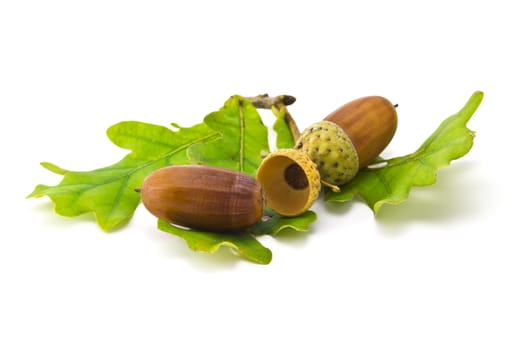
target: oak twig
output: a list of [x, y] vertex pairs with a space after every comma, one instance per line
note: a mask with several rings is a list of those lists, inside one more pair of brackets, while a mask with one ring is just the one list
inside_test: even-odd
[[269, 109], [273, 106], [281, 103], [287, 106], [292, 104], [296, 101], [295, 97], [288, 95], [282, 95], [271, 97], [267, 94], [262, 94], [257, 96], [251, 97], [246, 97], [246, 99], [250, 101], [256, 108]]
[[246, 99], [250, 101], [256, 108], [268, 109], [272, 110], [273, 114], [277, 116], [283, 111], [284, 113], [284, 119], [289, 128], [296, 143], [300, 135], [300, 132], [295, 121], [289, 112], [287, 107], [295, 102], [296, 98], [290, 95], [282, 95], [271, 97], [267, 94], [262, 94], [254, 97], [247, 97]]

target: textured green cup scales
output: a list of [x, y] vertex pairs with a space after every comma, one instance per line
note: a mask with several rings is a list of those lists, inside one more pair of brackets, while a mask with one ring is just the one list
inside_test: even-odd
[[357, 152], [351, 141], [345, 132], [335, 123], [328, 121], [322, 121], [312, 125], [302, 133], [296, 144], [295, 149], [301, 150], [307, 153], [309, 158], [317, 165], [322, 180], [335, 185], [341, 185], [346, 183], [352, 179], [359, 169], [359, 162]]

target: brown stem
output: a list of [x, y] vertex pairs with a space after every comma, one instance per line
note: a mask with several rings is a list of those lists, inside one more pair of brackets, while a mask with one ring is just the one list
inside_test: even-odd
[[296, 100], [295, 97], [288, 95], [282, 95], [271, 97], [267, 94], [262, 94], [257, 96], [251, 97], [246, 97], [246, 99], [250, 101], [256, 108], [269, 109], [273, 108], [271, 107], [280, 103], [284, 104], [285, 106], [293, 104]]
[[289, 112], [286, 106], [292, 105], [296, 100], [294, 96], [288, 95], [281, 95], [273, 97], [268, 96], [268, 94], [263, 94], [253, 97], [247, 97], [246, 99], [250, 101], [257, 108], [267, 109], [271, 109], [274, 115], [278, 116], [282, 112], [284, 112], [284, 119], [289, 128], [296, 143], [300, 135], [300, 132], [295, 121]]

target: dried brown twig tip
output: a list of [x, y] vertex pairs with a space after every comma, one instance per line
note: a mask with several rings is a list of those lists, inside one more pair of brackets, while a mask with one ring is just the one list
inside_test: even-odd
[[278, 117], [281, 112], [284, 112], [284, 119], [290, 130], [293, 136], [295, 142], [299, 138], [300, 132], [293, 118], [286, 107], [293, 104], [296, 100], [295, 96], [287, 95], [282, 95], [271, 97], [267, 94], [262, 94], [257, 96], [251, 97], [245, 97], [246, 100], [250, 101], [255, 108], [268, 109], [272, 110], [272, 113]]
[[294, 96], [288, 95], [283, 95], [281, 96], [282, 100], [282, 103], [287, 106], [292, 104], [295, 103], [296, 99]]
[[296, 98], [290, 95], [282, 95], [271, 97], [267, 94], [262, 94], [257, 96], [251, 97], [245, 97], [245, 99], [250, 101], [254, 107], [259, 108], [266, 109], [270, 109], [274, 106], [280, 104], [287, 106], [293, 104], [296, 100]]

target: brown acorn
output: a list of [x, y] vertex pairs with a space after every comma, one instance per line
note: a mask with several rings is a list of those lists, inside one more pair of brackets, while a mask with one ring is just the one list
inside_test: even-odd
[[[298, 215], [307, 210], [315, 200], [319, 191], [310, 191], [311, 196], [306, 196], [304, 191], [300, 192], [293, 188], [296, 183], [308, 183], [311, 189], [319, 188], [321, 183], [329, 187], [334, 191], [339, 191], [339, 186], [347, 183], [356, 175], [358, 171], [373, 162], [390, 142], [397, 128], [397, 113], [394, 105], [384, 98], [379, 96], [370, 96], [357, 99], [344, 105], [329, 115], [322, 121], [315, 123], [304, 130], [296, 141], [294, 149], [282, 150], [272, 153], [264, 159], [257, 174], [257, 178], [265, 191], [268, 206], [283, 215]], [[304, 169], [298, 173], [298, 180], [285, 175], [289, 170], [290, 164], [296, 164], [295, 169]], [[315, 164], [314, 169], [305, 161], [296, 161], [305, 157]], [[305, 175], [308, 180], [301, 180]]]
[[370, 96], [357, 99], [344, 105], [329, 115], [322, 121], [314, 124], [304, 130], [297, 141], [295, 148], [305, 152], [317, 165], [324, 184], [338, 186], [349, 182], [357, 173], [361, 169], [367, 166], [378, 157], [391, 140], [397, 127], [397, 113], [395, 107], [385, 98], [378, 96]]
[[148, 210], [155, 216], [170, 223], [195, 229], [218, 232], [239, 230], [250, 226], [256, 223], [261, 219], [263, 214], [264, 200], [262, 188], [258, 182], [249, 175], [239, 172], [216, 167], [193, 165], [181, 165], [179, 166], [169, 166], [156, 170], [146, 177], [140, 190], [142, 202]]
[[327, 116], [324, 120], [333, 122], [342, 128], [350, 139], [358, 155], [360, 169], [368, 165], [377, 158], [390, 142], [394, 135], [397, 128], [397, 116], [396, 107], [390, 101], [383, 97], [379, 96], [369, 96], [354, 100], [342, 106]]

